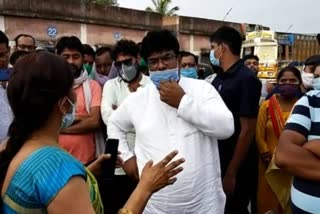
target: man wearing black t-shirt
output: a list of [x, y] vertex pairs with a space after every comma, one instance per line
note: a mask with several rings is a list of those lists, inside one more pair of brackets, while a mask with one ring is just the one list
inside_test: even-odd
[[224, 190], [227, 196], [227, 200], [225, 214], [248, 214], [248, 204], [254, 190], [255, 178], [254, 171], [252, 163], [256, 161], [251, 151], [251, 145], [254, 139], [259, 103], [261, 92], [261, 83], [254, 73], [248, 68], [244, 64], [240, 57], [242, 39], [240, 33], [234, 29], [229, 27], [222, 27], [215, 32], [210, 38], [212, 49], [216, 58], [217, 58], [223, 71], [218, 73], [216, 78], [212, 82], [213, 86], [217, 89], [227, 106], [232, 113], [234, 118], [235, 132], [231, 138], [219, 141], [219, 147], [223, 185]]

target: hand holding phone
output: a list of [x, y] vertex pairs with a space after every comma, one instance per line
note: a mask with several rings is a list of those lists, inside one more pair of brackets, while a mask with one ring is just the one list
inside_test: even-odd
[[115, 169], [117, 161], [118, 152], [119, 140], [117, 139], [108, 139], [106, 145], [105, 154], [110, 154], [111, 156], [109, 159], [104, 162], [103, 167], [103, 174], [102, 172], [103, 179], [111, 179], [114, 177]]

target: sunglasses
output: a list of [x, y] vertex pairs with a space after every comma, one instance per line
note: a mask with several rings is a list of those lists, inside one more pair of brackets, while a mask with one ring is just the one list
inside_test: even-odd
[[114, 63], [115, 67], [121, 69], [121, 68], [123, 64], [127, 66], [129, 66], [133, 65], [133, 60], [131, 59], [126, 59], [128, 60], [118, 61], [117, 61]]

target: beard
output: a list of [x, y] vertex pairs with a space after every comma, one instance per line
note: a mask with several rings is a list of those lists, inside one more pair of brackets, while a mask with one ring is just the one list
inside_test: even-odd
[[82, 70], [82, 65], [80, 68], [73, 64], [70, 64], [71, 71], [75, 79], [79, 77], [80, 77]]

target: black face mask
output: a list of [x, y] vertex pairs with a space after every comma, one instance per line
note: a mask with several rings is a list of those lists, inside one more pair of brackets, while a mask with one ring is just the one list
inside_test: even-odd
[[79, 77], [80, 77], [82, 71], [82, 67], [79, 69], [76, 65], [72, 64], [70, 64], [71, 70], [73, 75], [75, 79]]

